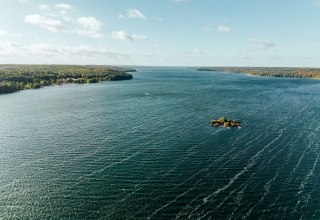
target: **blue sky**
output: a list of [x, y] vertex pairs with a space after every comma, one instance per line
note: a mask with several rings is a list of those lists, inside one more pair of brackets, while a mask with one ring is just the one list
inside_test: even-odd
[[121, 65], [163, 65], [192, 66], [295, 66], [320, 67], [320, 1], [314, 0], [268, 0], [263, 1], [251, 0], [134, 0], [71, 0], [58, 1], [52, 0], [0, 0], [0, 63], [57, 64], [98, 64]]

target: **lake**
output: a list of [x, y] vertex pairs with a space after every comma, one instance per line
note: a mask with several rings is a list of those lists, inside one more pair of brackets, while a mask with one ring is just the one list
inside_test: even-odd
[[[36, 90], [29, 90], [0, 96], [0, 219], [242, 219], [320, 219], [320, 80], [259, 77], [228, 73], [197, 71], [191, 68], [163, 68], [138, 68], [133, 80], [93, 84], [54, 86]], [[222, 116], [241, 121], [243, 127], [230, 129], [210, 126], [210, 121]]]

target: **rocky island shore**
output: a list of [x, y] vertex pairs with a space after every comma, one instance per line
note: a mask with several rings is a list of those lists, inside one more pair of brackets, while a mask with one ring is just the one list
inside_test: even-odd
[[221, 119], [216, 120], [212, 120], [211, 122], [211, 126], [220, 127], [228, 128], [229, 127], [240, 127], [241, 125], [241, 123], [239, 121], [235, 120], [228, 120], [223, 117], [219, 118]]

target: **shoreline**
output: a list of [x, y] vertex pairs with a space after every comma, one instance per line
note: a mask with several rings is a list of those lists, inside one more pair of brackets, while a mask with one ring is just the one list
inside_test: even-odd
[[289, 78], [312, 79], [319, 80], [320, 78], [320, 68], [304, 68], [284, 67], [201, 67], [195, 69], [198, 71], [225, 72], [232, 73], [246, 74], [247, 76], [262, 77], [266, 76], [268, 77]]
[[130, 80], [134, 77], [128, 72], [134, 72], [137, 70], [117, 67], [90, 65], [83, 66], [81, 65], [0, 65], [0, 95], [12, 93], [23, 90], [38, 89], [48, 86], [70, 84], [86, 84], [110, 81]]

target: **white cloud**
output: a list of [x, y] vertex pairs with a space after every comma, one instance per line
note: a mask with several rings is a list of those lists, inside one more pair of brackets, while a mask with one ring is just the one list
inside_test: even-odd
[[101, 29], [103, 25], [103, 23], [95, 18], [90, 16], [88, 17], [80, 17], [78, 20], [78, 24], [84, 28], [95, 31], [97, 31], [101, 30]]
[[132, 41], [134, 40], [132, 36], [129, 34], [123, 31], [114, 31], [116, 32], [112, 32], [112, 35], [114, 39], [123, 40], [132, 40]]
[[[102, 28], [104, 24], [100, 21], [94, 17], [90, 16], [83, 17], [75, 15], [74, 11], [75, 11], [73, 6], [68, 4], [61, 3], [59, 4], [51, 5], [43, 4], [39, 5], [38, 9], [40, 10], [40, 14], [29, 15], [25, 17], [25, 22], [40, 26], [54, 32], [67, 32], [71, 34], [76, 34], [82, 36], [98, 39], [103, 37], [103, 34], [99, 33]], [[78, 24], [78, 28], [73, 25]]]
[[38, 7], [41, 12], [45, 14], [44, 15], [52, 17], [58, 17], [65, 16], [69, 13], [74, 9], [73, 6], [69, 5], [70, 4], [66, 4], [60, 3], [62, 4], [57, 4], [52, 7], [46, 4], [42, 4]]
[[148, 19], [158, 21], [160, 22], [164, 20], [162, 17], [156, 16], [152, 16], [148, 17], [141, 12], [141, 11], [137, 9], [130, 8], [126, 10], [126, 14], [125, 15], [123, 14], [119, 14], [118, 17], [120, 19]]
[[78, 24], [83, 28], [85, 29], [81, 30], [78, 30], [77, 33], [79, 35], [94, 38], [98, 39], [103, 37], [104, 36], [100, 33], [99, 32], [104, 24], [100, 21], [93, 17], [80, 17], [78, 20]]
[[48, 57], [59, 56], [75, 56], [82, 57], [80, 56], [89, 57], [94, 57], [106, 54], [109, 52], [107, 50], [103, 49], [96, 48], [85, 45], [83, 45], [72, 47], [65, 47], [52, 45], [48, 44], [41, 43], [39, 44], [34, 44], [30, 46], [25, 48], [27, 52], [27, 53], [37, 55], [41, 54]]
[[320, 7], [320, 1], [316, 1], [315, 4], [316, 6]]
[[67, 29], [61, 22], [61, 21], [54, 19], [45, 17], [38, 14], [33, 14], [35, 15], [29, 15], [25, 17], [24, 21], [28, 23], [36, 25], [54, 32], [63, 31], [67, 31]]
[[230, 27], [221, 25], [221, 27], [220, 25], [217, 29], [218, 32], [223, 33], [229, 33], [231, 31]]
[[57, 4], [55, 5], [55, 9], [58, 10], [58, 15], [63, 16], [67, 14], [72, 10], [73, 10], [73, 6], [69, 5], [70, 4], [66, 4], [60, 3], [62, 4]]
[[6, 36], [15, 37], [19, 37], [22, 35], [19, 33], [12, 33], [5, 30], [1, 30], [0, 28], [0, 36]]
[[39, 6], [39, 10], [42, 11], [46, 11], [50, 10], [50, 7], [47, 5], [43, 4]]
[[147, 36], [142, 35], [138, 35], [134, 34], [132, 35], [131, 35], [134, 40], [138, 40], [145, 41], [148, 39]]
[[54, 6], [58, 9], [63, 10], [69, 11], [67, 10], [72, 10], [73, 8], [74, 7], [68, 4], [60, 3], [61, 4], [57, 4]]
[[41, 55], [45, 56], [50, 57], [54, 56], [60, 53], [61, 54], [65, 51], [61, 48], [53, 46], [48, 44], [42, 43], [37, 43], [39, 44], [34, 44], [28, 47], [25, 47], [25, 49], [26, 53], [34, 55]]
[[118, 17], [121, 19], [125, 19], [125, 16], [121, 14], [120, 13]]
[[151, 54], [133, 52], [129, 51], [122, 51], [104, 48], [99, 48], [86, 45], [82, 45], [70, 47], [54, 45], [43, 43], [34, 44], [27, 46], [23, 46], [13, 42], [0, 43], [0, 56], [2, 60], [7, 60], [6, 62], [10, 61], [10, 63], [20, 63], [24, 62], [33, 63], [46, 63], [50, 64], [55, 63], [80, 64], [106, 64], [106, 59], [108, 63], [115, 62], [119, 63], [128, 64], [128, 61], [137, 60], [145, 60], [147, 55], [149, 58]]
[[0, 56], [21, 56], [23, 55], [25, 51], [23, 47], [18, 44], [14, 42], [6, 42], [1, 44], [0, 45]]
[[130, 8], [125, 11], [127, 11], [126, 15], [121, 14], [120, 13], [118, 17], [121, 19], [127, 19], [125, 18], [132, 19], [146, 19], [147, 17], [141, 12], [137, 9], [134, 9]]
[[273, 43], [269, 41], [255, 38], [249, 38], [248, 41], [256, 45], [261, 49], [267, 49], [273, 47], [274, 47], [274, 43]]
[[134, 35], [129, 34], [124, 31], [114, 31], [116, 32], [112, 32], [112, 36], [114, 39], [121, 40], [128, 40], [132, 41], [141, 40], [147, 40], [147, 37], [146, 36], [133, 34]]
[[8, 32], [4, 30], [0, 30], [0, 37], [2, 35], [6, 35], [7, 33]]
[[127, 13], [129, 18], [136, 18], [145, 19], [146, 17], [145, 15], [141, 13], [138, 9], [134, 9], [130, 8], [131, 9], [127, 9]]

